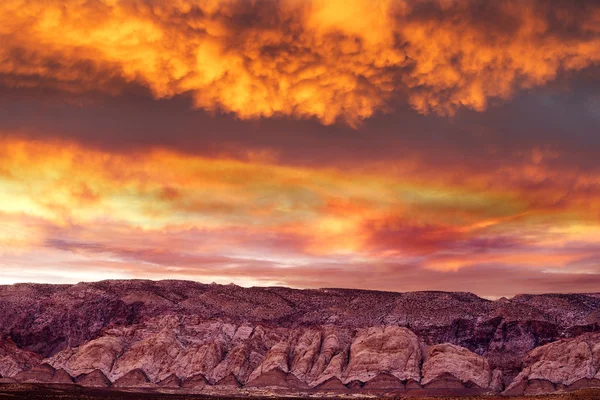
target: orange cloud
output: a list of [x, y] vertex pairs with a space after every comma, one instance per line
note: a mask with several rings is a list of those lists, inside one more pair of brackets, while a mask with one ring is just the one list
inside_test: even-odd
[[[573, 176], [571, 171], [550, 169], [545, 160], [525, 158], [523, 162], [497, 171], [432, 170], [417, 159], [392, 163], [384, 169], [380, 164], [340, 169], [290, 166], [270, 157], [241, 160], [225, 157], [202, 157], [155, 148], [145, 152], [119, 153], [92, 149], [72, 142], [41, 142], [6, 138], [0, 141], [0, 255], [5, 281], [28, 280], [36, 276], [49, 280], [148, 276], [225, 281], [316, 286], [327, 276], [348, 268], [344, 285], [359, 286], [359, 281], [370, 279], [366, 287], [391, 289], [390, 282], [374, 277], [373, 271], [400, 277], [403, 273], [430, 277], [433, 271], [469, 278], [471, 271], [517, 269], [524, 282], [541, 273], [551, 283], [559, 285], [559, 275], [595, 273], [600, 251], [597, 240], [600, 230], [600, 203], [588, 191], [597, 189], [600, 176]], [[68, 272], [72, 266], [83, 266], [71, 278], [56, 276], [51, 272], [58, 264]], [[432, 283], [423, 281], [413, 288]], [[317, 271], [328, 270], [322, 277]]]
[[241, 0], [182, 0], [163, 2], [140, 0], [105, 0], [93, 2], [62, 0], [31, 2], [24, 0], [4, 0], [0, 7], [0, 84], [7, 87], [52, 89], [76, 93], [100, 92], [119, 93], [129, 82], [145, 86], [158, 98], [190, 94], [196, 107], [233, 113], [241, 118], [271, 117], [279, 115], [318, 119], [328, 125], [339, 119], [353, 125], [387, 108], [391, 97], [402, 94], [418, 112], [451, 115], [461, 108], [484, 110], [492, 99], [508, 99], [516, 91], [546, 84], [563, 71], [577, 70], [600, 63], [600, 9], [592, 4], [578, 8], [567, 3], [551, 4], [543, 1], [490, 3], [485, 5], [475, 1], [416, 2], [383, 0], [246, 2]]
[[443, 12], [449, 17], [436, 19], [407, 19], [401, 29], [408, 41], [407, 56], [414, 61], [414, 70], [404, 78], [407, 85], [416, 89], [409, 94], [409, 100], [413, 107], [424, 113], [435, 112], [443, 115], [452, 114], [461, 107], [483, 111], [491, 99], [508, 99], [517, 89], [527, 89], [544, 84], [556, 78], [561, 70], [578, 70], [600, 62], [600, 7], [590, 7], [588, 16], [570, 12], [559, 3], [555, 9], [553, 4], [542, 2], [502, 2], [488, 8], [486, 16], [471, 15], [475, 2], [455, 2]]
[[[40, 142], [5, 138], [0, 145], [3, 172], [0, 176], [0, 185], [3, 195], [0, 211], [12, 215], [23, 214], [62, 226], [110, 221], [148, 230], [163, 229], [173, 226], [211, 230], [236, 228], [295, 235], [308, 238], [306, 250], [320, 254], [369, 251], [376, 249], [389, 250], [398, 239], [397, 247], [433, 251], [444, 243], [466, 239], [504, 226], [510, 231], [524, 226], [542, 224], [551, 218], [557, 227], [587, 220], [600, 209], [600, 203], [583, 200], [600, 179], [588, 176], [573, 183], [567, 171], [552, 171], [542, 164], [516, 165], [497, 172], [502, 179], [490, 172], [433, 171], [411, 159], [408, 170], [397, 161], [384, 170], [378, 165], [371, 170], [364, 164], [358, 171], [287, 166], [269, 158], [244, 161], [226, 157], [206, 158], [157, 149], [142, 153], [112, 153], [86, 148], [70, 142]], [[536, 168], [531, 179], [541, 179], [543, 184], [532, 192], [527, 179], [530, 168]], [[556, 203], [565, 197], [565, 191], [569, 192], [568, 200]], [[377, 245], [371, 246], [375, 233]], [[546, 176], [554, 177], [550, 184]]]

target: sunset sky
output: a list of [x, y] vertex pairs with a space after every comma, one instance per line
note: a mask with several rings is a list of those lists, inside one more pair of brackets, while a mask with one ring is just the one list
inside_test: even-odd
[[344, 0], [221, 1], [209, 0], [1, 0], [0, 5], [0, 284], [23, 282], [71, 283], [107, 279], [183, 279], [250, 286], [282, 285], [300, 288], [339, 287], [400, 291], [425, 290], [468, 291], [491, 298], [525, 293], [600, 291], [600, 3], [596, 1]]

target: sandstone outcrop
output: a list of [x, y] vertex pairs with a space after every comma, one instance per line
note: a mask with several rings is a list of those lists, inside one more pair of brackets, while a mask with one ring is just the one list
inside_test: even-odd
[[75, 378], [75, 383], [76, 383], [82, 386], [91, 387], [102, 388], [106, 388], [111, 386], [111, 381], [106, 377], [102, 371], [98, 370], [94, 370], [89, 373], [80, 375]]
[[110, 376], [115, 361], [123, 352], [125, 348], [125, 339], [108, 335], [93, 340], [79, 347], [66, 349], [58, 353], [48, 361], [54, 368], [61, 368], [65, 370], [72, 376], [76, 376], [89, 373], [96, 370], [100, 370], [105, 376]]
[[486, 388], [490, 387], [491, 379], [491, 373], [489, 363], [485, 358], [474, 353], [464, 348], [450, 344], [439, 344], [428, 348], [426, 354], [422, 369], [423, 378], [421, 384], [425, 386], [430, 385], [435, 381], [444, 380], [449, 383], [448, 377], [442, 378], [444, 374], [452, 376], [464, 384], [472, 383], [482, 388]]
[[579, 380], [578, 380], [569, 385], [565, 387], [562, 387], [563, 389], [569, 391], [573, 391], [588, 388], [600, 388], [600, 379], [594, 378], [592, 379], [584, 378]]
[[117, 388], [136, 388], [153, 387], [154, 385], [149, 379], [143, 370], [139, 369], [135, 369], [128, 372], [113, 382], [113, 386]]
[[242, 386], [241, 384], [233, 374], [230, 375], [222, 379], [215, 384], [215, 386], [227, 388], [238, 388]]
[[181, 387], [181, 379], [174, 374], [171, 374], [166, 378], [157, 383], [158, 387], [171, 388], [177, 388]]
[[291, 373], [287, 373], [279, 368], [275, 368], [265, 372], [249, 382], [246, 386], [260, 388], [272, 388], [291, 389], [295, 390], [300, 389], [308, 389], [309, 387], [307, 384], [301, 381]]
[[409, 379], [409, 380], [405, 382], [405, 387], [408, 389], [421, 389], [422, 387], [419, 382], [415, 381], [416, 380]]
[[524, 395], [548, 394], [554, 392], [556, 389], [556, 385], [548, 380], [538, 379], [534, 379], [529, 381], [527, 386], [524, 391]]
[[58, 369], [60, 370], [56, 370], [52, 379], [52, 383], [66, 384], [70, 384], [74, 383], [74, 378], [63, 369]]
[[283, 340], [271, 348], [264, 357], [262, 362], [252, 373], [247, 380], [252, 381], [272, 370], [278, 369], [285, 373], [289, 372], [288, 361], [290, 346], [288, 340]]
[[209, 384], [205, 377], [201, 374], [197, 374], [197, 375], [192, 376], [182, 381], [181, 386], [182, 388], [191, 389], [201, 389], [208, 385]]
[[13, 378], [20, 383], [43, 383], [70, 384], [74, 383], [73, 378], [65, 371], [61, 369], [58, 371], [46, 364], [40, 364], [27, 371], [23, 371], [15, 375]]
[[424, 292], [398, 293], [337, 289], [297, 290], [279, 287], [265, 288], [244, 288], [233, 285], [206, 285], [194, 282], [130, 280], [60, 285], [24, 284], [0, 287], [0, 354], [0, 376], [49, 383], [68, 383], [73, 376], [78, 384], [101, 387], [150, 386], [196, 391], [210, 385], [214, 390], [221, 389], [274, 387], [291, 391], [309, 388], [356, 391], [460, 388], [525, 393], [572, 389], [597, 384], [598, 376], [600, 322], [600, 294], [523, 295], [491, 302], [468, 293]]
[[591, 334], [587, 333], [575, 338], [562, 340], [538, 347], [527, 354], [523, 361], [523, 369], [506, 390], [507, 394], [532, 393], [545, 393], [553, 390], [558, 385], [568, 388], [578, 382], [579, 388], [586, 382], [593, 383], [593, 379], [600, 379], [600, 334]]
[[14, 380], [21, 383], [42, 383], [65, 384], [70, 384], [74, 383], [73, 378], [63, 369], [56, 370], [47, 364], [39, 364], [28, 370], [20, 372], [13, 376]]
[[5, 377], [11, 377], [20, 372], [29, 370], [40, 363], [42, 358], [38, 354], [20, 349], [17, 346], [11, 339], [6, 340], [0, 340], [0, 376]]
[[413, 332], [405, 328], [389, 326], [391, 327], [375, 327], [364, 329], [356, 336], [350, 348], [350, 360], [341, 380], [345, 383], [356, 380], [366, 382], [372, 379], [380, 373], [388, 373], [401, 380], [420, 380], [420, 366], [422, 355], [419, 340]]
[[14, 379], [21, 383], [51, 383], [55, 374], [55, 369], [50, 366], [46, 364], [40, 364], [27, 371], [23, 371], [15, 375]]
[[[127, 350], [123, 349], [120, 356], [115, 352], [111, 353], [112, 361], [111, 369], [107, 370], [103, 369], [113, 380], [133, 370], [139, 369], [143, 371], [148, 371], [149, 378], [155, 381], [161, 380], [175, 372], [182, 372], [180, 371], [172, 371], [170, 368], [182, 351], [183, 347], [177, 340], [175, 334], [165, 329], [166, 330], [148, 336], [134, 343]], [[115, 338], [115, 342], [123, 341]], [[196, 372], [190, 369], [190, 373]]]
[[504, 377], [502, 371], [498, 369], [495, 369], [492, 373], [491, 379], [490, 382], [490, 389], [496, 392], [500, 392], [503, 391], [505, 385], [504, 384]]
[[363, 383], [359, 381], [353, 381], [346, 384], [346, 387], [351, 390], [354, 391], [358, 391], [362, 389], [363, 385]]
[[509, 396], [519, 396], [524, 394], [526, 389], [527, 389], [528, 383], [527, 379], [518, 378], [520, 379], [515, 379], [503, 392], [503, 394]]
[[290, 364], [290, 371], [300, 379], [306, 382], [310, 382], [314, 378], [315, 374], [323, 371], [311, 370], [313, 365], [321, 350], [321, 344], [325, 333], [319, 329], [306, 329], [293, 336], [298, 337], [293, 346], [293, 357], [289, 358]]
[[384, 373], [383, 374], [379, 374], [364, 384], [363, 387], [366, 390], [394, 390], [403, 389], [406, 387], [396, 376]]
[[342, 381], [335, 377], [332, 377], [321, 383], [314, 388], [325, 391], [330, 390], [338, 391], [342, 390], [346, 390], [349, 388], [341, 382]]
[[422, 385], [427, 389], [463, 389], [467, 387], [467, 384], [456, 377], [452, 374], [446, 372], [438, 375], [433, 379]]

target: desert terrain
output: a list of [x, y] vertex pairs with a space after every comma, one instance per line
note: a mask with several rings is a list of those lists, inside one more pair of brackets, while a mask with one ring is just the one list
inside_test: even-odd
[[[65, 385], [70, 397], [75, 389], [92, 396], [95, 389], [146, 391], [153, 397], [159, 392], [209, 396], [342, 396], [395, 396], [400, 397], [504, 395], [511, 396], [572, 392], [582, 389], [600, 387], [600, 294], [575, 294], [523, 295], [491, 301], [465, 292], [416, 292], [402, 293], [339, 289], [296, 290], [283, 287], [245, 288], [233, 285], [202, 284], [188, 281], [149, 281], [135, 280], [56, 285], [20, 284], [0, 287], [0, 383], [8, 394], [10, 385], [37, 384]], [[36, 386], [19, 396], [37, 396]]]

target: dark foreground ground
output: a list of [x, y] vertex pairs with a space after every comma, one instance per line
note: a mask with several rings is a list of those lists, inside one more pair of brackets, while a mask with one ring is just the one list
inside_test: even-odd
[[[244, 398], [255, 400], [261, 400], [283, 398], [290, 400], [314, 398], [343, 399], [362, 398], [355, 395], [347, 394], [334, 397], [324, 397], [320, 395], [311, 395], [304, 397], [296, 397], [289, 395], [284, 396], [275, 394], [268, 396], [211, 396], [199, 394], [174, 394], [151, 392], [142, 393], [101, 389], [95, 389], [73, 386], [66, 386], [62, 387], [55, 385], [51, 387], [35, 384], [11, 384], [9, 385], [0, 385], [0, 400], [6, 399], [53, 400], [117, 400], [121, 399], [128, 400], [191, 400], [198, 399], [213, 400], [237, 400]], [[600, 400], [600, 389], [584, 389], [576, 392], [541, 395], [508, 397], [495, 395], [465, 396], [452, 396], [418, 397], [419, 400]], [[391, 399], [399, 399], [404, 397], [384, 395], [380, 398]]]

